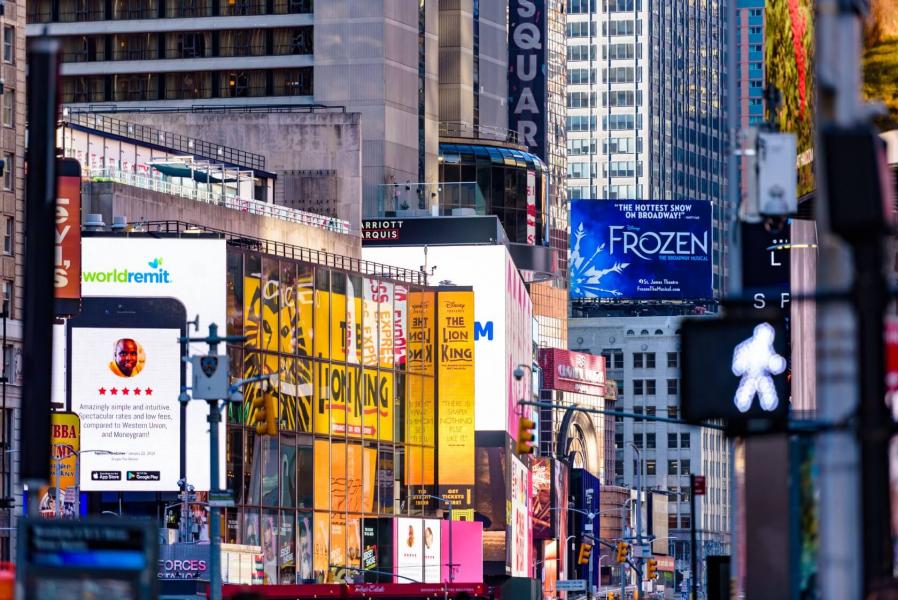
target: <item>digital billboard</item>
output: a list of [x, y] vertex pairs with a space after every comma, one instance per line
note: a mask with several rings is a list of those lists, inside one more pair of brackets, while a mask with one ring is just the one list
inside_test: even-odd
[[[119, 453], [110, 455], [86, 454], [82, 457], [81, 482], [83, 490], [177, 490], [179, 447], [179, 386], [180, 352], [177, 336], [185, 326], [172, 311], [168, 319], [161, 313], [154, 328], [136, 313], [128, 327], [86, 328], [76, 331], [76, 338], [68, 340], [72, 362], [69, 369], [71, 407], [82, 418], [82, 447]], [[191, 319], [198, 315], [201, 335], [206, 333], [211, 323], [219, 324], [221, 332], [226, 322], [226, 245], [223, 239], [202, 238], [98, 237], [84, 237], [81, 246], [81, 293], [85, 299], [97, 297], [120, 298], [160, 307], [159, 301], [177, 307]], [[190, 402], [187, 407], [186, 452], [187, 480], [198, 490], [209, 489], [208, 405], [204, 402]], [[137, 418], [112, 420], [113, 429], [93, 428], [78, 407], [98, 418], [107, 410], [114, 417], [131, 415]], [[153, 452], [158, 456], [151, 469], [136, 466], [134, 451]], [[101, 481], [102, 471], [121, 472], [121, 481]], [[190, 343], [190, 354], [208, 354], [207, 344]], [[225, 444], [221, 444], [221, 475], [224, 479]], [[130, 436], [103, 436], [116, 431], [134, 434]], [[142, 413], [146, 428], [134, 427]], [[111, 365], [119, 360], [127, 373]], [[139, 482], [146, 470], [150, 480]], [[115, 427], [127, 421], [133, 424], [129, 427]], [[95, 468], [84, 468], [88, 463], [99, 465]], [[92, 479], [92, 471], [97, 471], [97, 480]], [[128, 471], [135, 480], [128, 482]], [[57, 368], [55, 376], [64, 377]], [[127, 367], [135, 359], [134, 367]], [[145, 433], [150, 437], [136, 437]]]
[[876, 117], [877, 124], [883, 132], [898, 129], [898, 5], [892, 0], [871, 0], [864, 31], [864, 55], [863, 59], [864, 77], [863, 89], [865, 98], [870, 101], [881, 102], [887, 110], [884, 114]]
[[512, 577], [527, 577], [530, 573], [532, 528], [529, 509], [530, 489], [529, 469], [514, 454], [510, 454], [511, 477], [510, 504], [511, 513], [510, 518], [510, 531], [508, 549]]
[[453, 502], [454, 508], [469, 509], [473, 507], [474, 467], [474, 392], [475, 382], [474, 343], [474, 293], [470, 291], [450, 291], [440, 290], [437, 295], [437, 321], [439, 337], [437, 355], [437, 388], [438, 408], [437, 431], [437, 449], [438, 495]]
[[683, 200], [667, 202], [628, 200], [573, 200], [570, 212], [570, 296], [572, 300], [598, 299], [676, 300], [712, 298], [712, 229], [711, 206], [707, 201]]
[[428, 583], [439, 583], [441, 572], [441, 521], [437, 519], [405, 518], [396, 518], [395, 523], [396, 531], [393, 545], [394, 553], [394, 563], [396, 570], [396, 583], [409, 583], [410, 581]]
[[452, 246], [419, 246], [389, 247], [363, 247], [363, 259], [416, 270], [427, 264], [429, 281], [443, 285], [472, 286], [474, 294], [475, 399], [475, 431], [506, 431], [515, 436], [517, 428], [517, 401], [530, 396], [531, 383], [529, 376], [517, 381], [512, 374], [519, 364], [531, 365], [532, 359], [532, 303], [528, 292], [506, 248], [500, 245], [460, 245]]

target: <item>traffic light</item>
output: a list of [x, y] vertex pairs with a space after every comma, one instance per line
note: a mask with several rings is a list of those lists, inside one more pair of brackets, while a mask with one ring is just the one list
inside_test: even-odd
[[577, 563], [579, 565], [585, 565], [589, 564], [591, 555], [592, 548], [592, 544], [585, 543], [581, 543]]
[[617, 562], [622, 563], [626, 562], [630, 551], [630, 547], [628, 543], [621, 541], [617, 545]]
[[255, 411], [253, 414], [253, 424], [258, 435], [277, 435], [278, 431], [277, 423], [278, 413], [278, 408], [277, 397], [269, 391], [265, 391], [261, 396], [256, 396], [252, 401], [252, 406]]
[[531, 444], [535, 439], [535, 435], [533, 432], [537, 424], [532, 420], [527, 418], [521, 417], [518, 423], [517, 445], [516, 447], [517, 453], [521, 455], [533, 453], [535, 448]]
[[657, 567], [657, 560], [653, 558], [646, 561], [646, 579], [650, 580], [654, 580], [658, 578]]

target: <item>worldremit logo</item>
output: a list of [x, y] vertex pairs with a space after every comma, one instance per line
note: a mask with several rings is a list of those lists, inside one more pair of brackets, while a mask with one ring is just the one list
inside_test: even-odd
[[163, 258], [155, 257], [146, 263], [149, 269], [145, 270], [133, 270], [125, 268], [117, 268], [101, 271], [82, 271], [82, 279], [83, 283], [126, 283], [149, 284], [169, 284], [173, 281], [169, 272], [163, 268]]

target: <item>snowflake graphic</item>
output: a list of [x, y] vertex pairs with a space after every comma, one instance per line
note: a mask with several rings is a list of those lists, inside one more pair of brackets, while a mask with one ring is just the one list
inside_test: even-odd
[[582, 222], [575, 233], [575, 243], [571, 253], [569, 266], [570, 272], [570, 284], [571, 296], [575, 298], [598, 298], [611, 296], [618, 297], [623, 295], [622, 291], [602, 288], [601, 279], [609, 273], [622, 273], [624, 269], [628, 267], [629, 263], [615, 262], [610, 268], [598, 269], [596, 265], [597, 260], [605, 248], [605, 244], [600, 244], [588, 258], [581, 249], [581, 243], [584, 239], [588, 240], [593, 236], [585, 231]]

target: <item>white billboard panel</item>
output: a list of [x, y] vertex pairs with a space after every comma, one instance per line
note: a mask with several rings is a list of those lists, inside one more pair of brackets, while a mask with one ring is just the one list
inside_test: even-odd
[[441, 521], [436, 519], [400, 518], [396, 520], [396, 533], [394, 541], [397, 583], [408, 583], [412, 581], [427, 583], [439, 583], [441, 570]]
[[[226, 331], [226, 245], [224, 240], [214, 239], [119, 237], [87, 237], [82, 240], [82, 296], [175, 298], [184, 305], [189, 320], [199, 315], [200, 335], [207, 335], [210, 323], [218, 323], [220, 335]], [[146, 360], [146, 370], [135, 377], [146, 378], [154, 377], [153, 396], [160, 415], [174, 415], [173, 420], [164, 419], [165, 427], [153, 429], [166, 437], [166, 448], [156, 447], [157, 441], [94, 436], [88, 428], [82, 431], [82, 448], [131, 453], [136, 446], [158, 455], [160, 466], [151, 470], [163, 472], [158, 489], [176, 490], [178, 475], [179, 348], [176, 330], [157, 333], [148, 329], [146, 342], [140, 342], [147, 355], [155, 354], [160, 360]], [[209, 490], [209, 464], [208, 405], [201, 401], [191, 401], [187, 411], [187, 481], [198, 490]], [[87, 365], [80, 366], [86, 358], [73, 351], [71, 381], [73, 406], [96, 405], [100, 400], [112, 398], [111, 387], [101, 383]], [[123, 490], [122, 482], [106, 481], [107, 487], [88, 480], [90, 470], [81, 468], [83, 489]], [[220, 478], [225, 481], [225, 431], [223, 422], [220, 434]], [[208, 353], [207, 344], [193, 343], [189, 346], [191, 355]], [[143, 471], [136, 462], [116, 465], [119, 471]], [[102, 349], [116, 342], [104, 339], [98, 342], [96, 353], [106, 355]], [[129, 397], [134, 401], [133, 388], [139, 388], [145, 400], [146, 387], [134, 380]], [[72, 335], [103, 335], [101, 330], [87, 330], [80, 332], [75, 328]], [[99, 396], [100, 387], [106, 388], [106, 395]], [[105, 369], [109, 360], [97, 362]], [[108, 455], [106, 461], [123, 455]], [[72, 342], [82, 347], [81, 341], [75, 338]], [[156, 274], [151, 277], [144, 276], [149, 271]], [[166, 376], [155, 369], [165, 369]], [[187, 382], [191, 378], [188, 365]]]
[[432, 285], [472, 286], [475, 294], [475, 429], [479, 431], [510, 431], [516, 436], [515, 403], [530, 396], [530, 377], [525, 377], [519, 382], [514, 379], [513, 372], [518, 364], [530, 365], [532, 361], [531, 334], [532, 305], [528, 293], [506, 248], [500, 245], [442, 246], [363, 247], [363, 259], [418, 271], [424, 264], [428, 272], [428, 282]]

